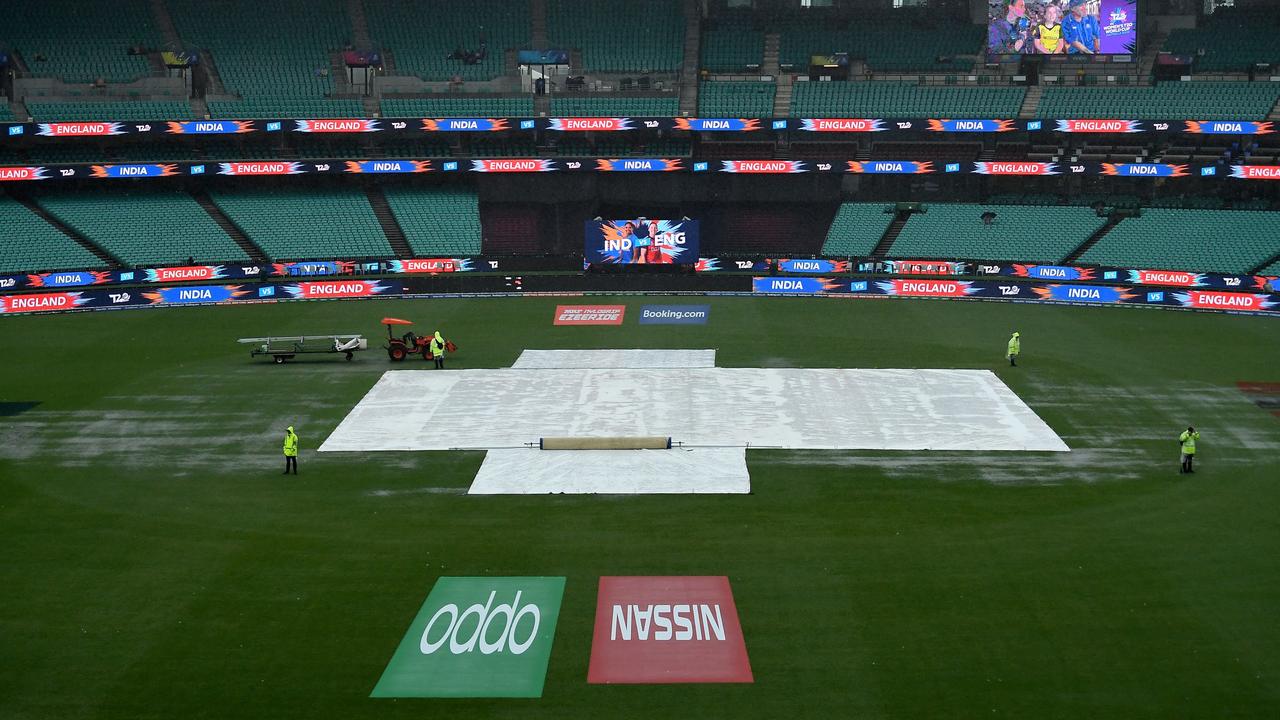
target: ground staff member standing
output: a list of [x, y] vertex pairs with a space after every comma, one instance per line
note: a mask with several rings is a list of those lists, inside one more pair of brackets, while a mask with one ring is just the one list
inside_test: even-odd
[[1016, 366], [1016, 360], [1020, 352], [1020, 333], [1014, 332], [1008, 342], [1007, 349], [1007, 355], [1011, 366]]
[[298, 436], [294, 433], [294, 428], [291, 426], [286, 429], [283, 447], [283, 453], [285, 457], [285, 470], [283, 474], [288, 474], [291, 467], [293, 471], [293, 474], [297, 475]]
[[446, 342], [439, 331], [436, 331], [430, 342], [429, 347], [431, 353], [434, 361], [434, 367], [438, 369], [444, 369], [444, 364], [445, 348]]
[[1181, 463], [1180, 474], [1194, 473], [1193, 464], [1194, 458], [1196, 451], [1196, 442], [1201, 435], [1194, 428], [1190, 426], [1180, 434], [1179, 438], [1181, 454]]

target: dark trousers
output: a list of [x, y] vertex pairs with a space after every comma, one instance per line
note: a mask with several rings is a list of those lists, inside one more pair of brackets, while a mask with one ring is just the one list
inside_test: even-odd
[[434, 356], [434, 367], [437, 369], [444, 369], [444, 356]]
[[294, 475], [298, 474], [297, 465], [297, 460], [296, 456], [285, 456], [286, 465], [284, 474], [288, 474], [291, 467]]
[[1180, 473], [1194, 473], [1193, 465], [1194, 459], [1194, 454], [1189, 454], [1183, 453], [1181, 456], [1181, 464]]
[[1017, 355], [1011, 354], [1009, 355], [1010, 365], [1012, 366], [1016, 366], [1016, 363]]

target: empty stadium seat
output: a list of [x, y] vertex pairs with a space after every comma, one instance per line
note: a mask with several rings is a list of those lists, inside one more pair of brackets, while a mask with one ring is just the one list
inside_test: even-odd
[[129, 265], [183, 264], [190, 257], [199, 262], [248, 261], [246, 254], [213, 220], [188, 193], [174, 190], [131, 190], [127, 193], [116, 191], [93, 191], [42, 196], [38, 201], [49, 213]]
[[465, 117], [478, 118], [526, 117], [534, 115], [533, 100], [528, 95], [511, 97], [497, 96], [438, 97], [422, 99], [383, 99], [382, 104], [384, 117]]
[[[486, 81], [505, 73], [505, 49], [531, 48], [531, 20], [528, 0], [469, 0], [464, 3], [433, 3], [427, 12], [420, 0], [364, 0], [370, 35], [377, 45], [386, 49], [394, 56], [396, 74], [415, 75], [427, 81], [445, 81], [457, 76], [465, 80]], [[447, 57], [457, 49], [477, 51], [482, 38], [486, 44], [486, 57], [473, 64]]]
[[481, 249], [481, 229], [477, 192], [469, 189], [422, 189], [399, 187], [386, 187], [384, 192], [389, 205], [415, 254], [419, 256], [466, 256], [479, 254]]
[[754, 28], [750, 18], [742, 17], [720, 17], [713, 20], [709, 28], [704, 31], [701, 40], [701, 67], [711, 72], [742, 72], [750, 66], [758, 67], [762, 64], [765, 42], [765, 33]]
[[184, 101], [157, 102], [153, 101], [41, 102], [29, 101], [26, 106], [36, 122], [69, 121], [97, 121], [186, 120], [195, 118], [190, 104]]
[[895, 217], [892, 206], [884, 203], [850, 203], [842, 203], [829, 229], [822, 250], [823, 255], [836, 256], [866, 256], [870, 255]]
[[32, 75], [58, 78], [68, 83], [87, 84], [100, 78], [112, 83], [126, 83], [148, 75], [151, 69], [146, 55], [128, 55], [130, 46], [159, 47], [162, 43], [161, 35], [155, 25], [148, 0], [112, 0], [108, 2], [85, 2], [81, 0], [41, 0], [37, 2], [20, 2], [6, 3], [0, 23], [0, 38], [21, 52]]
[[236, 101], [208, 101], [209, 114], [212, 118], [235, 119], [303, 118], [357, 118], [364, 116], [364, 110], [360, 101], [351, 99], [333, 100], [290, 97], [254, 97]]
[[790, 115], [798, 117], [881, 117], [1004, 118], [1016, 117], [1025, 94], [1024, 87], [1010, 88], [923, 86], [884, 82], [799, 82], [794, 87]]
[[[976, 204], [930, 204], [924, 213], [913, 213], [892, 245], [889, 254], [893, 257], [1002, 260], [1056, 264], [1103, 226], [1105, 220], [1087, 207], [982, 205]], [[998, 214], [993, 224], [987, 225], [979, 218], [987, 211]]]
[[1168, 209], [1144, 209], [1140, 217], [1124, 219], [1081, 256], [1080, 263], [1144, 268], [1242, 273], [1280, 253], [1280, 213], [1234, 210]]
[[1280, 43], [1277, 39], [1275, 8], [1245, 8], [1219, 7], [1212, 14], [1201, 19], [1199, 27], [1192, 29], [1174, 29], [1163, 47], [1170, 53], [1194, 56], [1193, 69], [1198, 72], [1244, 72], [1255, 63], [1280, 63]]
[[676, 96], [660, 97], [638, 97], [634, 96], [616, 97], [566, 96], [553, 98], [551, 108], [553, 116], [564, 117], [647, 117], [668, 117], [677, 115], [679, 110], [679, 100]]
[[776, 84], [771, 82], [701, 82], [699, 87], [698, 108], [699, 115], [711, 117], [772, 118]]
[[357, 189], [291, 189], [262, 189], [218, 190], [210, 194], [215, 202], [238, 227], [273, 259], [290, 260], [336, 258], [389, 257], [393, 254], [385, 235], [364, 193]]
[[71, 238], [59, 231], [39, 216], [12, 198], [0, 194], [0, 273], [14, 273], [59, 270], [92, 269], [103, 267], [102, 261]]
[[967, 71], [973, 67], [974, 57], [984, 50], [985, 27], [969, 24], [933, 24], [926, 18], [919, 24], [901, 12], [895, 10], [892, 16], [861, 16], [849, 22], [847, 29], [836, 19], [788, 19], [779, 24], [779, 62], [801, 71], [809, 67], [812, 56], [848, 53], [850, 58], [862, 58], [871, 70], [883, 72], [934, 71]]
[[1106, 118], [1164, 120], [1196, 119], [1201, 120], [1263, 120], [1280, 98], [1280, 84], [1267, 82], [1228, 82], [1174, 81], [1161, 83], [1152, 87], [1046, 87], [1037, 109], [1037, 116], [1044, 118]]
[[[170, 14], [184, 43], [211, 52], [211, 61], [228, 92], [242, 96], [244, 103], [209, 102], [214, 117], [361, 117], [364, 111], [358, 100], [328, 108], [322, 100], [334, 92], [335, 81], [331, 74], [331, 54], [342, 50], [352, 40], [346, 0], [221, 0], [214, 5], [197, 0], [169, 0]], [[309, 100], [308, 105], [295, 101]]]
[[673, 71], [679, 69], [683, 54], [685, 24], [678, 0], [547, 0], [547, 36], [550, 47], [581, 50], [582, 66], [585, 70], [618, 72]]

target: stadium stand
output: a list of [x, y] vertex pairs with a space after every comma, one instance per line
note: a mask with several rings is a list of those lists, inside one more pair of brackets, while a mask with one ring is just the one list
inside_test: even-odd
[[131, 190], [127, 193], [116, 191], [103, 191], [45, 195], [37, 199], [38, 203], [52, 215], [128, 265], [184, 264], [189, 257], [200, 262], [249, 261], [243, 251], [187, 193], [173, 190]]
[[714, 81], [700, 83], [698, 105], [698, 112], [704, 116], [719, 117], [763, 118], [772, 117], [776, 85], [771, 82], [721, 82]]
[[[505, 48], [531, 48], [530, 31], [532, 27], [528, 0], [470, 0], [464, 3], [433, 3], [428, 13], [419, 0], [364, 0], [370, 35], [377, 44], [394, 54], [396, 73], [415, 75], [427, 81], [444, 81], [457, 77], [471, 81], [489, 80], [504, 74]], [[487, 53], [473, 64], [449, 56], [457, 50], [478, 51], [483, 39]]]
[[191, 106], [185, 102], [116, 102], [112, 101], [90, 102], [44, 102], [28, 101], [27, 106], [34, 120], [40, 122], [63, 121], [101, 121], [180, 120], [195, 119]]
[[14, 115], [10, 106], [6, 99], [0, 97], [0, 122], [12, 122], [16, 121], [16, 116]]
[[430, 257], [479, 254], [481, 249], [481, 231], [477, 193], [472, 189], [421, 189], [401, 187], [385, 187], [384, 191], [387, 201], [415, 255]]
[[1164, 269], [1244, 273], [1280, 252], [1280, 213], [1232, 210], [1171, 209], [1145, 209], [1138, 218], [1126, 218], [1113, 228], [1079, 258], [1080, 263]]
[[1260, 274], [1267, 276], [1280, 276], [1280, 260], [1275, 261], [1261, 270]]
[[1193, 69], [1198, 72], [1245, 72], [1256, 63], [1280, 63], [1280, 44], [1277, 40], [1276, 11], [1274, 7], [1239, 8], [1219, 7], [1212, 14], [1201, 18], [1199, 27], [1192, 29], [1175, 29], [1169, 35], [1162, 49], [1175, 54], [1194, 56]]
[[923, 86], [884, 82], [800, 82], [795, 85], [790, 114], [797, 117], [952, 117], [1008, 118], [1016, 117], [1025, 94], [1025, 88], [1011, 88]]
[[671, 116], [677, 115], [679, 110], [679, 99], [673, 96], [663, 97], [637, 96], [617, 97], [570, 97], [553, 97], [551, 108], [553, 116], [574, 117], [622, 117]]
[[10, 197], [0, 195], [0, 273], [32, 272], [54, 270], [92, 269], [102, 267], [102, 262], [74, 240], [61, 232], [29, 209]]
[[100, 78], [111, 83], [126, 83], [148, 75], [150, 68], [146, 55], [128, 53], [130, 47], [159, 47], [161, 38], [152, 18], [150, 3], [146, 0], [113, 0], [109, 2], [84, 2], [80, 0], [42, 0], [38, 2], [6, 3], [3, 21], [0, 25], [0, 37], [21, 53], [33, 75], [54, 77], [69, 83], [91, 83]]
[[842, 203], [828, 231], [822, 250], [823, 255], [869, 256], [881, 239], [889, 225], [896, 218], [891, 206], [884, 203], [859, 203], [847, 202]]
[[389, 257], [394, 254], [365, 194], [357, 189], [264, 189], [218, 190], [211, 192], [211, 197], [232, 222], [272, 258], [279, 260], [331, 258]]
[[762, 62], [765, 44], [765, 33], [754, 28], [750, 17], [725, 16], [709, 21], [711, 25], [704, 30], [701, 40], [701, 68], [711, 72], [741, 72], [753, 67], [758, 69]]
[[361, 101], [349, 99], [331, 100], [284, 97], [273, 98], [253, 98], [237, 101], [208, 101], [210, 117], [230, 119], [305, 118], [342, 118], [363, 117], [364, 111]]
[[630, 0], [547, 0], [547, 34], [550, 47], [581, 50], [582, 66], [585, 70], [611, 72], [676, 71], [682, 62], [685, 22], [677, 0], [648, 0], [641, 2]]
[[534, 115], [533, 99], [528, 96], [505, 97], [501, 96], [473, 96], [471, 97], [444, 97], [420, 99], [394, 99], [384, 98], [381, 103], [383, 115], [387, 117], [482, 117], [491, 118], [514, 117], [529, 117]]
[[214, 7], [196, 0], [169, 0], [171, 17], [185, 43], [209, 51], [223, 84], [229, 92], [242, 96], [244, 102], [209, 101], [211, 115], [224, 118], [287, 117], [361, 117], [364, 112], [358, 100], [331, 106], [321, 100], [334, 92], [334, 81], [330, 74], [330, 53], [346, 46], [350, 39], [350, 26], [344, 0], [222, 0]]
[[[964, 204], [929, 204], [924, 213], [913, 213], [892, 245], [889, 254], [896, 257], [947, 258], [964, 258], [1051, 263], [1059, 262], [1104, 225], [1104, 220], [1087, 207], [1019, 206]], [[983, 212], [994, 212], [997, 216], [990, 226], [980, 219]]]
[[1046, 87], [1037, 109], [1037, 116], [1044, 118], [1134, 118], [1160, 120], [1197, 119], [1206, 120], [1263, 120], [1280, 97], [1280, 85], [1268, 82], [1239, 82], [1175, 81], [1161, 83], [1152, 87]]
[[861, 16], [845, 29], [841, 21], [833, 19], [784, 19], [779, 24], [779, 63], [801, 70], [807, 69], [813, 55], [827, 55], [843, 52], [865, 61], [869, 69], [881, 72], [944, 71], [967, 71], [972, 69], [975, 57], [981, 52], [985, 37], [985, 27], [969, 24], [935, 24], [919, 15], [913, 17], [898, 11], [882, 18]]

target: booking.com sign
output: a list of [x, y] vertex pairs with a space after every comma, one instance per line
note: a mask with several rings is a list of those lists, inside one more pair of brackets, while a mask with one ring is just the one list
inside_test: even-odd
[[541, 697], [565, 582], [564, 577], [440, 577], [408, 629], [370, 696], [374, 697]]

